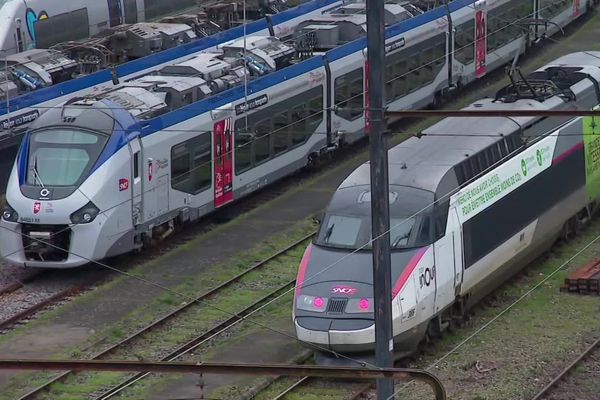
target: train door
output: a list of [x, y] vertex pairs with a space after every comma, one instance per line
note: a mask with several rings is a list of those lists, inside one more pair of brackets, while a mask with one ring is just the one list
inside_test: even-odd
[[478, 1], [475, 6], [475, 76], [479, 78], [485, 75], [487, 71], [487, 19], [485, 6], [486, 4], [485, 0], [481, 1]]
[[132, 219], [133, 227], [143, 222], [143, 185], [142, 162], [142, 153], [141, 144], [139, 138], [135, 138], [129, 142], [131, 158], [131, 178], [129, 183], [123, 178], [119, 183], [119, 190], [126, 190], [129, 185], [131, 187], [132, 205]]
[[233, 136], [231, 132], [231, 119], [228, 118], [214, 124], [213, 135], [213, 141], [214, 155], [213, 159], [214, 167], [214, 196], [215, 208], [221, 207], [227, 204], [233, 200]]
[[461, 237], [460, 226], [455, 208], [450, 208], [448, 215], [448, 220], [446, 234], [434, 243], [434, 267], [435, 271], [432, 275], [435, 282], [435, 288], [436, 292], [435, 301], [435, 312], [441, 311], [445, 307], [453, 302], [455, 298], [456, 288], [462, 281], [462, 264]]
[[123, 24], [123, 17], [122, 13], [121, 0], [107, 0], [109, 15], [110, 28], [111, 27]]

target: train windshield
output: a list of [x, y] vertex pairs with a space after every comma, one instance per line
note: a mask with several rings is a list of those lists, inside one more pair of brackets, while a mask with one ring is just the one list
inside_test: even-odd
[[[317, 244], [328, 247], [336, 247], [354, 249], [364, 248], [367, 249], [372, 247], [371, 240], [371, 221], [369, 216], [359, 216], [327, 215], [322, 225], [316, 241]], [[390, 239], [391, 247], [395, 249], [417, 247], [426, 245], [430, 243], [430, 217], [425, 215], [402, 218], [391, 217], [390, 221]]]
[[108, 138], [107, 136], [81, 130], [68, 128], [59, 128], [38, 131], [31, 134], [29, 138], [29, 152], [26, 183], [30, 185], [39, 186], [76, 186], [89, 171], [98, 158]]

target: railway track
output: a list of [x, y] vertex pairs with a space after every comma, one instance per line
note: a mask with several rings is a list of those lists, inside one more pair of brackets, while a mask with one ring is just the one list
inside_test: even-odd
[[547, 399], [552, 392], [559, 387], [560, 382], [564, 379], [582, 362], [586, 359], [597, 350], [600, 349], [600, 338], [598, 338], [582, 352], [566, 367], [562, 370], [543, 388], [534, 396], [530, 400], [543, 400]]
[[287, 400], [297, 398], [302, 398], [306, 393], [319, 394], [319, 397], [323, 397], [332, 396], [332, 398], [344, 398], [350, 400], [359, 400], [374, 386], [369, 382], [358, 382], [310, 377], [304, 377], [299, 379], [284, 378], [286, 382], [290, 382], [274, 396], [269, 396], [269, 400]]
[[[208, 321], [197, 321], [193, 315], [204, 315], [211, 310], [210, 304], [218, 303], [218, 299], [225, 299], [234, 292], [239, 292], [248, 282], [265, 280], [261, 274], [272, 275], [268, 270], [275, 268], [278, 260], [284, 258], [291, 252], [303, 248], [314, 232], [307, 235], [274, 254], [264, 259], [195, 298], [185, 303], [124, 339], [92, 355], [91, 359], [101, 359], [107, 357], [126, 359], [140, 351], [148, 352], [147, 346], [152, 342], [149, 337], [167, 335], [170, 328], [186, 323], [196, 326], [203, 325], [200, 332], [177, 346], [165, 349], [163, 340], [155, 340], [156, 347], [150, 350], [153, 354], [147, 356], [164, 361], [173, 361], [191, 352], [241, 321], [246, 317], [293, 287], [296, 279], [287, 279], [290, 275], [295, 276], [295, 263], [288, 274], [281, 272], [278, 278], [279, 282], [261, 291], [252, 289], [256, 292], [260, 292], [260, 296], [225, 318], [208, 315]], [[97, 399], [109, 399], [149, 375], [145, 373], [130, 376], [109, 388], [105, 387], [93, 388]], [[19, 400], [49, 398], [45, 396], [55, 383], [63, 383], [72, 376], [74, 372], [66, 371], [20, 397]], [[76, 381], [80, 384], [85, 377], [78, 376]], [[51, 395], [55, 397], [58, 393], [54, 390]]]

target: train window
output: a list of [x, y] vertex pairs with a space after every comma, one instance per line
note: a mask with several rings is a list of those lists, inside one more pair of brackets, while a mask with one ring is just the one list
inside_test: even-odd
[[394, 86], [393, 84], [394, 89], [393, 93], [395, 98], [401, 97], [407, 93], [408, 89], [407, 85], [408, 73], [408, 69], [406, 60], [402, 60], [394, 64]]
[[290, 130], [291, 145], [293, 146], [304, 142], [306, 138], [308, 119], [309, 114], [308, 113], [306, 104], [301, 104], [294, 107], [291, 111], [291, 118], [292, 124]]
[[123, 0], [124, 11], [125, 17], [125, 23], [127, 24], [131, 24], [136, 23], [138, 19], [137, 10], [137, 0]]
[[306, 137], [310, 136], [310, 135], [321, 123], [323, 119], [323, 96], [321, 91], [320, 95], [311, 99], [308, 104], [309, 108], [309, 115], [307, 119], [308, 125], [307, 127], [309, 132], [306, 133]]
[[319, 234], [321, 243], [349, 247], [355, 247], [358, 240], [362, 221], [360, 218], [332, 215], [327, 219], [327, 223]]
[[434, 76], [434, 48], [428, 48], [421, 53], [421, 85], [425, 85], [429, 83], [433, 80]]
[[171, 181], [173, 189], [188, 192], [190, 191], [189, 185], [191, 164], [190, 163], [190, 156], [189, 151], [185, 143], [173, 147], [171, 151]]
[[568, 9], [571, 2], [570, 0], [540, 0], [540, 15], [544, 18], [552, 18], [556, 16], [565, 10]]
[[212, 182], [212, 158], [211, 145], [212, 147], [211, 133], [207, 132], [171, 147], [171, 185], [173, 189], [192, 194], [196, 194], [210, 187]]
[[269, 120], [265, 120], [256, 124], [255, 129], [255, 137], [253, 145], [254, 151], [254, 163], [259, 164], [269, 159], [271, 155], [271, 125]]
[[134, 175], [134, 179], [136, 179], [140, 177], [140, 170], [139, 166], [140, 160], [140, 152], [138, 151], [134, 153], [133, 162]]
[[[36, 48], [48, 48], [56, 44], [72, 40], [77, 40], [86, 38], [90, 35], [88, 14], [87, 7], [74, 11], [56, 15], [45, 19], [41, 19], [35, 22], [36, 40]], [[68, 26], [68, 30], [64, 28]]]
[[424, 216], [421, 220], [421, 224], [417, 240], [417, 243], [427, 244], [431, 243], [431, 239], [430, 218], [429, 216]]
[[394, 65], [389, 64], [385, 66], [384, 80], [385, 84], [385, 98], [388, 103], [395, 98], [394, 90], [393, 88], [395, 79], [393, 71]]
[[363, 68], [358, 68], [335, 79], [335, 114], [347, 120], [353, 120], [363, 115]]
[[249, 115], [242, 116], [235, 121], [235, 165], [236, 175], [243, 172], [306, 142], [323, 121], [323, 86], [318, 86], [274, 104], [256, 111]]
[[182, 11], [186, 8], [190, 8], [196, 6], [196, 0], [144, 0], [144, 5], [146, 20], [150, 20], [158, 18], [164, 16], [173, 11]]
[[193, 152], [192, 175], [193, 184], [192, 189], [192, 193], [197, 193], [210, 187], [212, 183], [212, 158], [210, 134], [204, 134], [194, 143]]
[[435, 207], [434, 214], [434, 238], [437, 239], [444, 236], [445, 234], [448, 216], [449, 204], [449, 200], [447, 200], [441, 203], [440, 203]]
[[236, 125], [235, 140], [235, 165], [236, 173], [240, 173], [249, 169], [252, 165], [252, 148], [254, 135], [247, 132], [245, 125], [241, 133]]
[[274, 117], [273, 123], [273, 129], [272, 133], [273, 139], [273, 150], [275, 154], [283, 152], [287, 150], [289, 146], [289, 137], [291, 129], [295, 129], [294, 124], [290, 124], [288, 117], [288, 112], [283, 112]]
[[475, 33], [474, 28], [474, 21], [470, 20], [456, 27], [456, 32], [454, 38], [455, 41], [454, 46], [454, 55], [456, 60], [466, 65], [472, 63], [474, 60], [474, 37]]

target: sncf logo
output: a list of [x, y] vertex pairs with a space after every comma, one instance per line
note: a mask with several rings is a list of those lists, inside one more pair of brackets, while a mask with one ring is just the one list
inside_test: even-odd
[[353, 287], [349, 286], [334, 286], [331, 290], [331, 294], [338, 295], [349, 295], [347, 296], [354, 295], [357, 291], [357, 289]]

